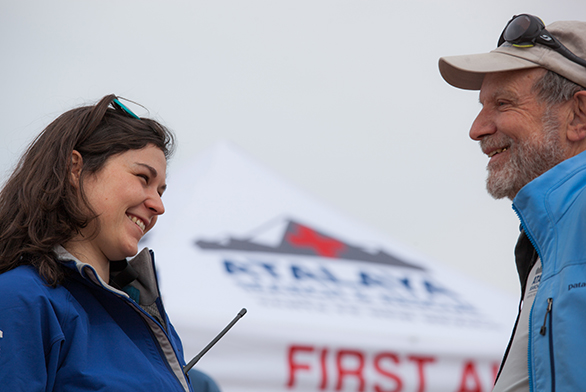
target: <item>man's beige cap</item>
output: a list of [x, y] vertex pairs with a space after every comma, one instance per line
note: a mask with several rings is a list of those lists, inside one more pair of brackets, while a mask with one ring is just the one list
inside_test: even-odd
[[[442, 76], [448, 83], [456, 87], [469, 90], [480, 90], [485, 73], [508, 71], [540, 67], [550, 70], [586, 88], [586, 68], [570, 60], [548, 47], [538, 44], [529, 48], [517, 48], [506, 42], [502, 45], [489, 53], [442, 57], [439, 61], [439, 69]], [[549, 25], [545, 28], [568, 49], [577, 56], [586, 60], [586, 23], [577, 21], [559, 21]]]

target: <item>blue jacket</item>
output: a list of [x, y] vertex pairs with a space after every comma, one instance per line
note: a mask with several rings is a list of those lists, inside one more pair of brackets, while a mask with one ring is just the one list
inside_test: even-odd
[[58, 255], [73, 272], [63, 284], [54, 288], [48, 286], [32, 266], [21, 266], [0, 275], [0, 387], [7, 391], [106, 391], [110, 392], [161, 391], [193, 391], [181, 369], [185, 364], [180, 340], [163, 308], [156, 279], [152, 254], [146, 249], [130, 262], [139, 277], [122, 291], [105, 284], [91, 266], [75, 261], [63, 248], [57, 247]]
[[199, 392], [220, 392], [219, 386], [216, 383], [210, 376], [194, 368], [191, 368], [188, 373], [189, 378], [194, 391]]
[[529, 346], [528, 350], [530, 391], [575, 391], [584, 390], [584, 370], [586, 366], [586, 171], [586, 151], [559, 164], [525, 186], [514, 199], [513, 206], [519, 217], [523, 228], [539, 255], [543, 270], [540, 283], [531, 312], [529, 324]]

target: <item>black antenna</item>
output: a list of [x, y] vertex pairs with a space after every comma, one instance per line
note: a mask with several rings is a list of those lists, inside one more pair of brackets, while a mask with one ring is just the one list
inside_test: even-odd
[[208, 345], [189, 362], [183, 369], [184, 374], [187, 374], [190, 369], [200, 360], [202, 356], [206, 354], [233, 326], [238, 320], [244, 316], [247, 312], [246, 308], [242, 308], [232, 321], [212, 340]]

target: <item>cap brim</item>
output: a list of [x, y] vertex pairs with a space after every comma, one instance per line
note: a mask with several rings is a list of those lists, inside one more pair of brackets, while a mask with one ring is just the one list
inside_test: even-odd
[[442, 57], [439, 61], [439, 69], [441, 74], [445, 81], [455, 87], [470, 90], [480, 90], [485, 74], [495, 72], [509, 71], [539, 67], [540, 65], [534, 62], [510, 55], [493, 51], [489, 53], [455, 56]]

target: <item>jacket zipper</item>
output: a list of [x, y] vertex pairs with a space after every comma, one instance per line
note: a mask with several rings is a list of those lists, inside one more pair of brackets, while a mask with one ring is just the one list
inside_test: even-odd
[[[145, 311], [141, 306], [137, 304], [125, 293], [122, 295], [113, 291], [101, 283], [92, 282], [111, 294], [124, 301], [129, 306], [140, 314], [147, 325], [147, 328], [155, 340], [158, 344], [162, 358], [164, 358], [167, 365], [171, 373], [175, 375], [175, 379], [179, 384], [183, 390], [188, 391], [190, 390], [190, 380], [181, 370], [181, 375], [183, 379], [178, 378], [180, 377], [173, 369], [161, 346], [161, 343], [156, 336], [154, 331], [148, 325], [147, 319], [154, 323], [158, 327], [160, 328], [169, 345], [171, 346], [174, 356], [183, 371], [183, 365], [181, 365], [176, 349], [171, 342], [171, 340], [167, 331], [156, 319]], [[154, 253], [150, 250], [149, 250], [151, 262], [154, 270]], [[158, 285], [158, 281], [156, 281], [158, 297], [160, 298], [160, 291]], [[165, 312], [162, 312], [161, 317], [165, 323], [167, 320], [164, 315]], [[93, 267], [90, 267], [93, 273], [98, 276]], [[186, 381], [186, 385], [184, 385], [182, 380]], [[101, 282], [98, 278], [97, 282]]]
[[551, 374], [551, 391], [555, 392], [555, 368], [553, 340], [553, 332], [552, 328], [553, 322], [553, 314], [552, 310], [553, 306], [553, 298], [548, 298], [547, 300], [548, 304], [544, 318], [544, 322], [540, 330], [540, 334], [545, 336], [547, 332], [546, 324], [549, 328], [548, 340], [549, 346], [549, 354]]
[[521, 226], [523, 230], [527, 236], [530, 242], [536, 251], [543, 264], [543, 260], [541, 256], [541, 252], [534, 239], [532, 235], [526, 226], [524, 221], [519, 211], [515, 205], [513, 203], [512, 207], [518, 218], [520, 222]]
[[[547, 303], [548, 301], [548, 304], [544, 318], [544, 322], [540, 330], [540, 334], [544, 336], [545, 336], [546, 332], [546, 326], [548, 315], [551, 313], [552, 309], [553, 300], [552, 298], [548, 298]], [[550, 322], [550, 326], [551, 328], [551, 324]]]
[[[547, 332], [546, 323], [549, 327], [549, 351], [551, 375], [551, 392], [555, 392], [555, 368], [553, 348], [552, 317], [553, 298], [547, 298], [547, 307], [544, 319], [544, 322], [540, 330], [540, 334], [544, 336]], [[526, 226], [524, 221], [517, 207], [513, 203], [512, 207], [516, 214], [520, 222], [521, 226], [537, 253], [542, 265], [544, 264], [540, 249]], [[531, 354], [532, 331], [533, 307], [531, 310], [529, 318], [529, 335], [528, 362], [529, 384], [530, 392], [533, 392], [533, 388]], [[547, 322], [549, 314], [549, 323]]]
[[[175, 375], [175, 379], [179, 384], [183, 390], [188, 391], [190, 383], [189, 379], [186, 375], [182, 374], [184, 378], [187, 382], [187, 390], [185, 388], [178, 376], [174, 371], [169, 362], [169, 358], [165, 354], [161, 346], [161, 343], [150, 326], [148, 326], [147, 318], [152, 322], [154, 322], [156, 326], [160, 328], [166, 339], [173, 350], [175, 357], [179, 363], [182, 369], [183, 367], [180, 362], [175, 348], [172, 344], [169, 335], [165, 329], [157, 320], [138, 305], [134, 303], [130, 299], [118, 296], [123, 300], [132, 308], [140, 314], [147, 325], [147, 328], [154, 340], [158, 343], [160, 355], [165, 359], [164, 363], [165, 362], [170, 372]], [[161, 319], [165, 316], [161, 315]]]

